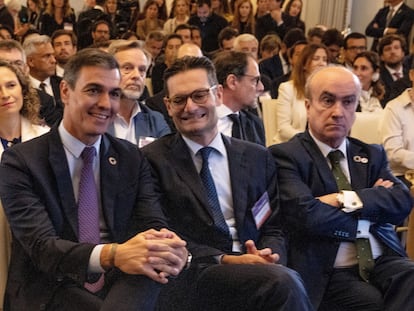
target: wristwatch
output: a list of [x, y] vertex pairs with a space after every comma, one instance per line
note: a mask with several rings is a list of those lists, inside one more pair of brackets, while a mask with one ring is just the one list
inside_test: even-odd
[[185, 266], [184, 269], [189, 269], [191, 265], [193, 255], [192, 257], [192, 254], [189, 252], [188, 251], [187, 261]]

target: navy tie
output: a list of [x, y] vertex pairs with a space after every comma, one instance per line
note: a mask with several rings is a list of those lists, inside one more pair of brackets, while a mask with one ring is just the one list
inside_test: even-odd
[[238, 114], [231, 114], [227, 116], [233, 121], [232, 130], [232, 137], [240, 139], [244, 139], [244, 135], [243, 130], [241, 123], [240, 115]]
[[[96, 151], [94, 147], [86, 146], [81, 154], [83, 161], [79, 185], [78, 200], [78, 218], [79, 242], [83, 242], [96, 244], [100, 244], [99, 213], [99, 208], [97, 188], [96, 186], [93, 169], [93, 162], [96, 155]], [[97, 292], [103, 287], [104, 281], [102, 274], [96, 283], [85, 283], [84, 287], [92, 292]]]
[[209, 168], [209, 160], [208, 160], [210, 153], [215, 149], [211, 147], [203, 147], [198, 152], [202, 158], [202, 167], [200, 171], [200, 176], [206, 190], [208, 201], [216, 226], [219, 230], [221, 232], [229, 236], [229, 229], [224, 218], [220, 205], [218, 198], [216, 189], [214, 181]]

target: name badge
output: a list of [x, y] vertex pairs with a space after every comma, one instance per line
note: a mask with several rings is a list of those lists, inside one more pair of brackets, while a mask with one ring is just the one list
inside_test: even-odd
[[157, 139], [153, 137], [149, 137], [141, 136], [140, 135], [138, 143], [138, 147], [141, 148], [151, 143]]
[[257, 229], [260, 229], [261, 227], [268, 218], [272, 213], [272, 211], [270, 207], [269, 198], [267, 191], [259, 198], [259, 199], [254, 205], [252, 209], [252, 213], [256, 224]]

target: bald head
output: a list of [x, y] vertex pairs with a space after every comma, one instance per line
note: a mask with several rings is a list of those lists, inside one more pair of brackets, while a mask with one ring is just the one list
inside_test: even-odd
[[193, 43], [183, 43], [179, 48], [177, 52], [177, 58], [182, 58], [185, 56], [202, 57], [203, 55], [201, 51], [200, 47]]

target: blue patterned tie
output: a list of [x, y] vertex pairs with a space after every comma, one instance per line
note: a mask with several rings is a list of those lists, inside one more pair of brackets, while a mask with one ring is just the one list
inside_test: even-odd
[[200, 171], [200, 176], [206, 190], [208, 201], [216, 226], [219, 230], [221, 232], [227, 235], [230, 235], [229, 230], [223, 215], [218, 198], [216, 189], [213, 178], [210, 171], [208, 159], [210, 154], [215, 148], [210, 147], [203, 147], [198, 152], [202, 158], [202, 167]]
[[[96, 151], [94, 147], [90, 147], [86, 146], [81, 154], [83, 161], [83, 166], [80, 177], [78, 197], [78, 218], [79, 242], [83, 242], [96, 244], [100, 244], [99, 215], [99, 208], [97, 188], [96, 186], [93, 169], [93, 162], [96, 155]], [[102, 274], [96, 283], [85, 283], [83, 286], [91, 292], [97, 292], [103, 287], [104, 281]]]

